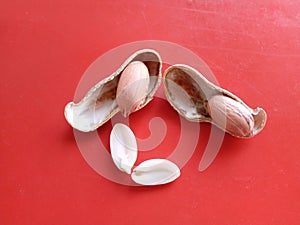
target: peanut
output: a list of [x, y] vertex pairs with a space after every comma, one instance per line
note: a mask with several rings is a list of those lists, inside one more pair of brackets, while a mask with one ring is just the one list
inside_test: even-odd
[[222, 129], [234, 136], [241, 137], [247, 137], [252, 135], [254, 124], [254, 119], [250, 111], [244, 105], [237, 101], [231, 98], [221, 95], [214, 95], [208, 102], [208, 112], [212, 118], [212, 122]]
[[137, 110], [142, 107], [143, 103], [144, 103], [148, 92], [149, 82], [149, 74], [148, 69], [144, 63], [140, 61], [134, 61], [129, 64], [124, 70], [121, 75], [118, 83], [116, 96], [116, 100], [120, 110], [124, 117], [127, 117], [131, 113]]

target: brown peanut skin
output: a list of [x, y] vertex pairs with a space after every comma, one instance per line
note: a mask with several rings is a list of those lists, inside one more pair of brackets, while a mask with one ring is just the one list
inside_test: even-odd
[[231, 98], [221, 95], [216, 95], [209, 99], [208, 104], [208, 112], [212, 118], [212, 122], [222, 129], [234, 136], [241, 137], [248, 137], [252, 135], [254, 124], [254, 119], [249, 109], [239, 102]]
[[124, 117], [126, 117], [131, 113], [139, 109], [144, 102], [148, 92], [149, 80], [149, 72], [146, 66], [143, 62], [139, 61], [134, 61], [129, 64], [124, 70], [121, 75], [117, 88], [116, 96], [116, 100], [120, 110]]

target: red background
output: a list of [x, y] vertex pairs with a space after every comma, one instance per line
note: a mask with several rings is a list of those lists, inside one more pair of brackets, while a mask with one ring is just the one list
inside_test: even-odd
[[[32, 224], [184, 224], [298, 224], [300, 220], [300, 162], [299, 158], [300, 92], [300, 2], [295, 0], [287, 1], [268, 0], [242, 1], [92, 1], [6, 1], [0, 2], [0, 44], [1, 92], [0, 181], [0, 225]], [[200, 141], [192, 158], [182, 170], [182, 176], [173, 184], [157, 187], [132, 187], [120, 185], [107, 180], [93, 171], [84, 160], [77, 147], [72, 130], [65, 120], [63, 114], [64, 105], [73, 98], [77, 84], [87, 67], [97, 58], [112, 48], [128, 42], [149, 39], [174, 42], [190, 49], [200, 56], [211, 68], [221, 85], [243, 99], [252, 107], [261, 106], [268, 112], [268, 120], [265, 129], [257, 136], [248, 140], [242, 140], [226, 135], [221, 151], [212, 165], [201, 174], [198, 170], [198, 165], [209, 136], [210, 125], [202, 123]], [[157, 107], [154, 101], [134, 116], [150, 117], [158, 112], [146, 109]], [[133, 129], [142, 130], [138, 123], [133, 123]], [[169, 105], [165, 104], [166, 110], [170, 110]]]

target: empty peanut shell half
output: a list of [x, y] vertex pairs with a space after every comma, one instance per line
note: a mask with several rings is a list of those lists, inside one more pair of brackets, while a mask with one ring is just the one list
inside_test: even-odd
[[131, 175], [133, 181], [139, 184], [144, 185], [157, 185], [166, 184], [171, 182], [178, 178], [180, 175], [180, 170], [177, 166], [177, 165], [170, 161], [166, 159], [151, 159], [143, 162], [133, 169], [133, 171]]
[[189, 121], [198, 122], [209, 122], [216, 125], [221, 129], [236, 137], [243, 138], [249, 138], [259, 133], [265, 126], [267, 116], [265, 111], [261, 108], [252, 109], [248, 106], [239, 98], [228, 91], [217, 86], [210, 82], [197, 70], [187, 65], [178, 64], [169, 67], [164, 74], [164, 84], [166, 96], [169, 102], [178, 113]]
[[136, 111], [144, 107], [153, 97], [161, 82], [161, 70], [162, 64], [160, 56], [156, 51], [149, 49], [143, 49], [134, 53], [121, 65], [119, 69], [106, 78], [100, 81], [90, 89], [81, 101], [77, 103], [71, 102], [66, 105], [65, 110], [65, 118], [72, 127], [78, 130], [85, 132], [93, 131], [95, 130], [106, 122], [120, 110], [116, 100], [118, 83], [121, 76], [126, 67], [131, 63], [136, 61], [140, 61], [147, 67], [149, 74], [149, 82], [147, 83], [148, 89], [146, 94], [136, 107], [131, 108]]
[[119, 123], [115, 124], [111, 132], [110, 137], [110, 146], [112, 158], [115, 164], [120, 170], [129, 174], [131, 173], [131, 170], [133, 166], [136, 161], [138, 152], [136, 139], [134, 134], [131, 129], [127, 126], [123, 124]]

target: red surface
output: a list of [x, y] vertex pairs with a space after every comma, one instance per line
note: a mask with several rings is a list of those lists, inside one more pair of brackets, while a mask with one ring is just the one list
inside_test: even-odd
[[[295, 0], [287, 1], [174, 1], [169, 3], [161, 1], [65, 1], [1, 1], [0, 13], [1, 120], [0, 153], [0, 225], [37, 224], [173, 224], [300, 224], [300, 163], [299, 142], [300, 124], [300, 63], [300, 2]], [[112, 48], [125, 43], [148, 39], [154, 39], [175, 42], [196, 52], [210, 67], [223, 87], [232, 91], [253, 107], [260, 106], [267, 110], [268, 116], [267, 126], [257, 137], [247, 140], [240, 140], [226, 135], [222, 148], [213, 165], [201, 174], [198, 170], [198, 165], [208, 138], [210, 125], [201, 125], [200, 142], [192, 158], [182, 170], [182, 177], [170, 185], [149, 188], [122, 186], [109, 181], [95, 173], [84, 160], [79, 152], [71, 129], [64, 119], [63, 110], [66, 103], [72, 99], [78, 82], [86, 69], [96, 58]], [[142, 110], [148, 118], [154, 110]], [[135, 122], [132, 127], [137, 130], [142, 129]], [[147, 107], [156, 107], [153, 103]]]

